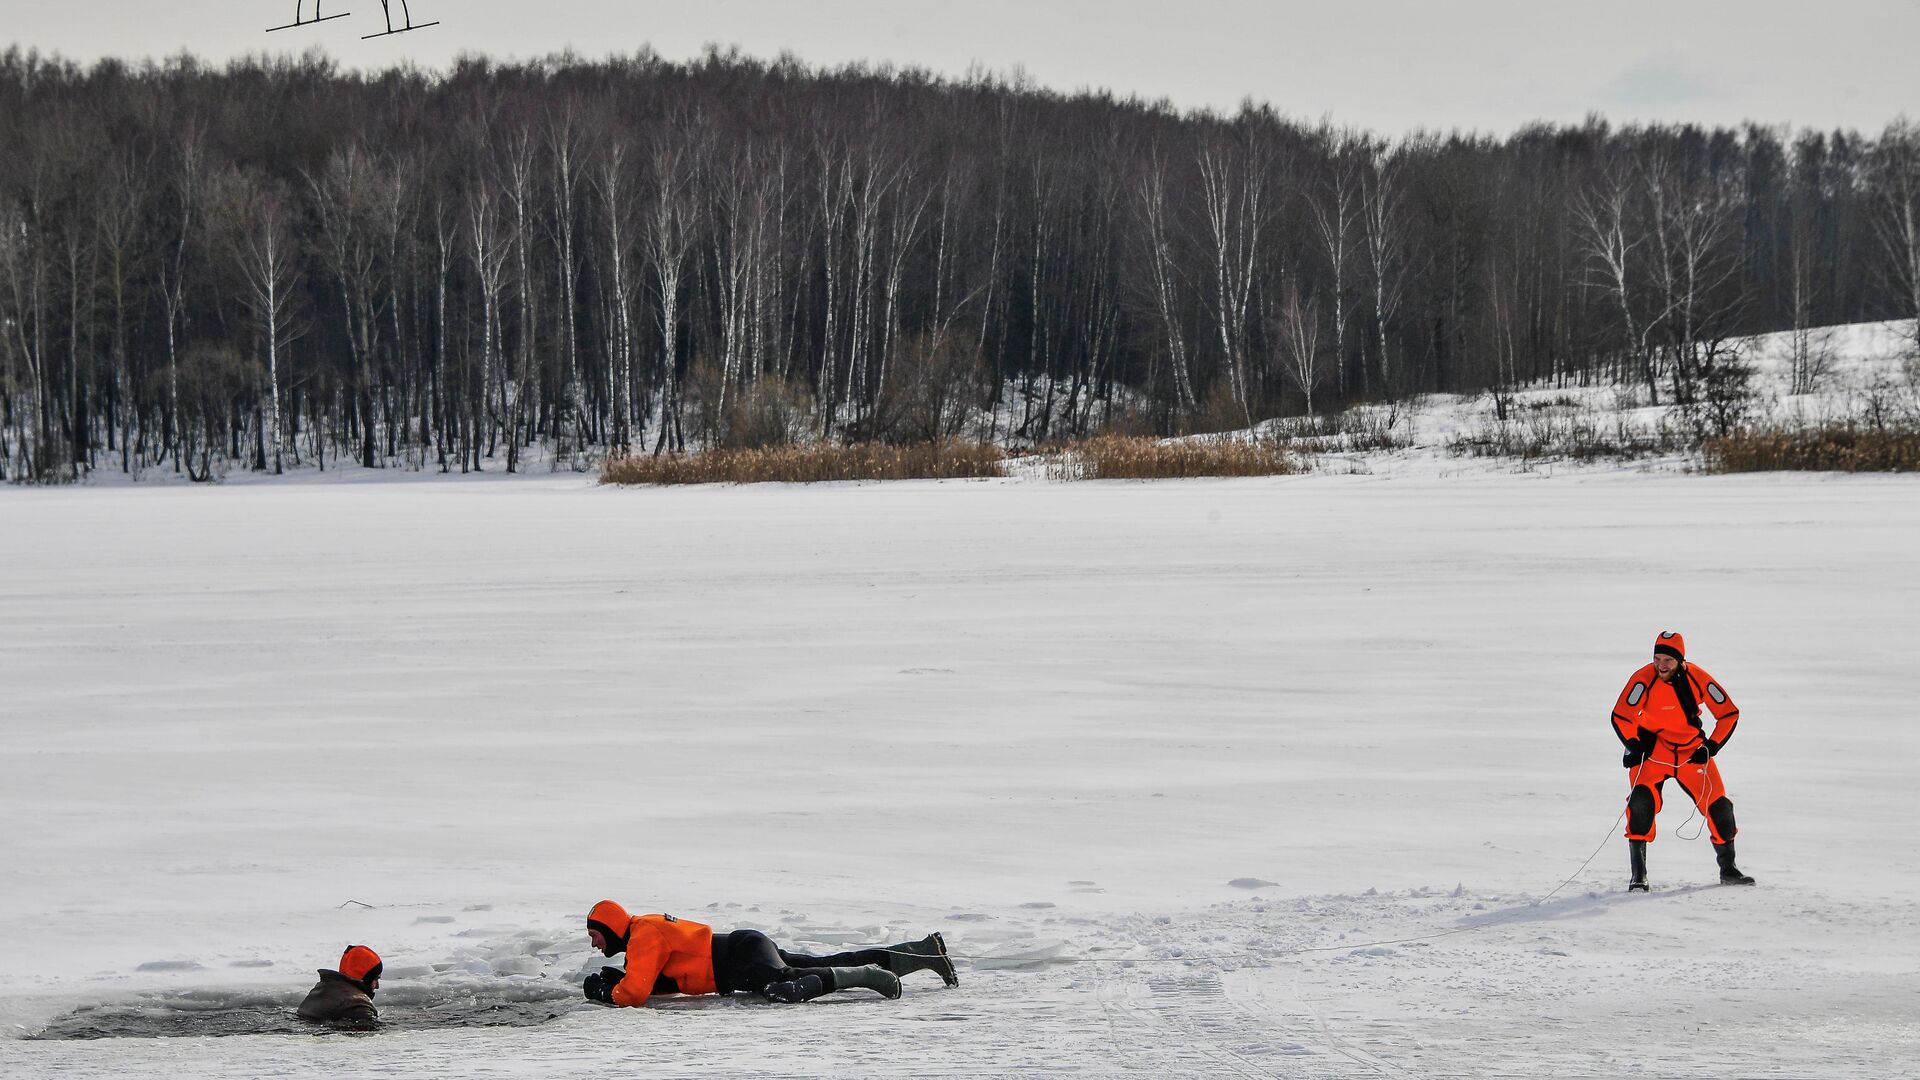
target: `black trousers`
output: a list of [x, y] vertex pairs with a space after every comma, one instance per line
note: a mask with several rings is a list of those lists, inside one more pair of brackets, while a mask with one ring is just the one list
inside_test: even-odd
[[757, 930], [741, 929], [714, 936], [712, 949], [716, 988], [719, 993], [742, 991], [763, 994], [768, 985], [791, 981], [810, 974], [818, 976], [828, 992], [836, 988], [831, 968], [868, 965], [885, 967], [889, 952], [881, 947], [817, 956], [781, 950], [767, 935]]

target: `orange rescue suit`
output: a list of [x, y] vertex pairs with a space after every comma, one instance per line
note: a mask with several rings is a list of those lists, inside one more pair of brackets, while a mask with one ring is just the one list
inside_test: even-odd
[[[642, 1006], [653, 992], [659, 976], [669, 977], [683, 994], [711, 994], [717, 992], [712, 953], [712, 927], [661, 913], [626, 918], [626, 975], [612, 988], [612, 1003], [622, 1006]], [[627, 913], [609, 901], [595, 907], [592, 917], [617, 929], [620, 924], [607, 918], [619, 919]]]
[[1739, 720], [1739, 711], [1722, 687], [1702, 668], [1684, 662], [1676, 673], [1676, 680], [1684, 678], [1696, 705], [1706, 705], [1716, 720], [1711, 736], [1704, 732], [1698, 714], [1689, 714], [1674, 684], [1660, 680], [1651, 662], [1634, 673], [1616, 701], [1611, 719], [1621, 743], [1635, 749], [1642, 734], [1654, 736], [1642, 763], [1631, 767], [1631, 785], [1650, 792], [1650, 814], [1640, 823], [1630, 815], [1626, 835], [1629, 840], [1651, 841], [1656, 834], [1655, 820], [1662, 804], [1662, 785], [1669, 778], [1677, 781], [1707, 820], [1713, 844], [1732, 841], [1730, 802], [1724, 832], [1722, 819], [1714, 813], [1714, 805], [1727, 795], [1715, 761], [1691, 762], [1692, 755], [1711, 741], [1714, 752], [1729, 739]]
[[1657, 740], [1647, 759], [1666, 765], [1680, 764], [1709, 737], [1716, 747], [1725, 744], [1738, 724], [1739, 710], [1721, 686], [1703, 668], [1683, 662], [1675, 676], [1686, 678], [1696, 704], [1705, 706], [1716, 719], [1712, 735], [1707, 736], [1697, 715], [1686, 715], [1674, 686], [1659, 679], [1654, 664], [1648, 663], [1633, 674], [1621, 692], [1612, 711], [1612, 723], [1622, 743], [1631, 747], [1642, 732], [1654, 734]]

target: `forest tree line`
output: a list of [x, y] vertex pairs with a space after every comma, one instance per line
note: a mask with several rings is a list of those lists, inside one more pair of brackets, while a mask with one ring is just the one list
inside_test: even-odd
[[1396, 138], [1295, 120], [1251, 103], [1232, 116], [1095, 93], [1061, 94], [990, 74], [948, 80], [913, 70], [810, 67], [719, 52], [682, 64], [649, 55], [346, 73], [321, 56], [77, 65], [15, 49], [0, 55], [0, 473], [12, 481], [69, 480], [100, 468], [214, 478], [227, 468], [524, 468], [529, 449], [562, 466], [605, 456], [809, 438], [902, 441], [945, 437], [991, 415], [990, 440], [1024, 444], [1112, 429], [1167, 433], [1212, 429], [1423, 392], [1495, 390], [1531, 380], [1620, 383], [1651, 402], [1687, 403], [1738, 361], [1725, 346], [1738, 335], [1798, 329], [1795, 380], [1810, 389], [1822, 372], [1812, 327], [1920, 314], [1920, 127], [1902, 118], [1876, 135], [1772, 128], [1530, 126], [1508, 137], [1418, 133]]

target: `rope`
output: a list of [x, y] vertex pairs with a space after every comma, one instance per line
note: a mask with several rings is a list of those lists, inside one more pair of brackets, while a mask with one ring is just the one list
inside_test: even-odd
[[[949, 951], [948, 957], [973, 962], [1086, 964], [1091, 963], [1182, 963], [1199, 960], [1228, 961], [1281, 958], [1319, 953], [1349, 951], [1366, 948], [1427, 942], [1500, 925], [1490, 921], [1419, 936], [1326, 946], [1298, 948], [1258, 954], [1247, 953], [1225, 954], [1194, 954], [1169, 957], [1023, 957], [1019, 956], [977, 957]], [[1624, 807], [1593, 851], [1569, 876], [1547, 893], [1526, 905], [1529, 909], [1545, 903], [1578, 878], [1614, 837], [1615, 832], [1627, 815]], [[1635, 770], [1633, 780], [1637, 783], [1644, 760]]]

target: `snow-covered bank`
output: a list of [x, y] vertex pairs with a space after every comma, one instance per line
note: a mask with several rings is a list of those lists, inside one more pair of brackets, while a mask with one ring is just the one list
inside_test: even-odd
[[[1356, 406], [1343, 414], [1265, 419], [1246, 430], [1191, 436], [1201, 440], [1279, 436], [1314, 471], [1337, 475], [1440, 477], [1519, 472], [1546, 475], [1634, 472], [1676, 473], [1700, 470], [1699, 434], [1672, 404], [1672, 385], [1662, 375], [1658, 402], [1640, 382], [1617, 385], [1571, 375], [1517, 386], [1501, 394], [1418, 394], [1404, 400]], [[1731, 346], [1750, 370], [1742, 427], [1802, 429], [1846, 422], [1877, 422], [1908, 429], [1920, 423], [1920, 364], [1913, 319], [1817, 328], [1801, 339], [1788, 332], [1735, 340]], [[593, 456], [558, 455], [550, 445], [523, 448], [516, 473], [506, 473], [504, 451], [483, 461], [483, 472], [441, 472], [433, 461], [402, 455], [373, 470], [335, 460], [323, 470], [308, 463], [292, 466], [282, 475], [236, 468], [219, 475], [219, 486], [321, 486], [399, 483], [515, 484], [597, 476], [602, 462]], [[991, 416], [982, 411], [971, 435], [1025, 446], [1013, 433], [1033, 411], [1065, 394], [1017, 380], [1008, 383]], [[84, 478], [84, 486], [193, 486], [186, 476], [157, 465], [130, 477], [107, 462]], [[1030, 482], [1068, 479], [1079, 472], [1055, 454], [1010, 458], [1005, 465], [1009, 477]], [[1589, 455], [1567, 452], [1573, 427], [1586, 431], [1585, 441], [1613, 447], [1635, 439], [1642, 444], [1621, 452]], [[1794, 382], [1796, 348], [1804, 355], [1800, 366], [1818, 373]], [[1329, 429], [1345, 434], [1304, 434]]]
[[[1263, 1075], [1895, 1075], [1915, 1071], [1920, 995], [1914, 786], [1920, 482], [1908, 477], [1484, 476], [1063, 484], [972, 482], [613, 491], [574, 477], [517, 482], [41, 490], [0, 492], [0, 866], [0, 1019], [17, 1035], [75, 1004], [194, 989], [298, 990], [351, 939], [383, 951], [395, 1002], [436, 989], [572, 986], [591, 964], [579, 922], [600, 896], [821, 944], [940, 929], [971, 964], [953, 993], [913, 980], [898, 1004], [853, 997], [795, 1010], [692, 1000], [651, 1015], [572, 1008], [538, 1029], [0, 1045], [6, 1075], [131, 1075], [591, 1073], [610, 1062], [745, 1075], [957, 1074], [1155, 1070]], [[1606, 707], [1661, 626], [1677, 627], [1745, 710], [1723, 761], [1757, 890], [1706, 889], [1713, 860], [1673, 795], [1651, 856], [1660, 893], [1626, 899], [1615, 820], [1624, 792]], [[1128, 966], [1055, 962], [1090, 955], [1155, 961]]]

